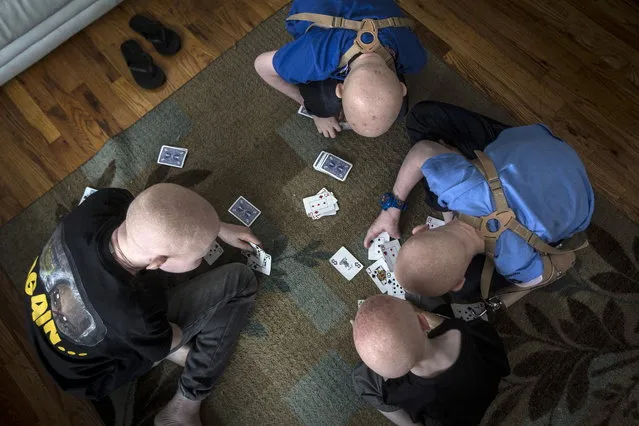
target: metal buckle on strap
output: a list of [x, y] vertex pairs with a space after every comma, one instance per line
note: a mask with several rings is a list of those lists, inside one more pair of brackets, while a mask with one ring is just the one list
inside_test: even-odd
[[493, 314], [501, 309], [505, 309], [506, 307], [501, 299], [497, 296], [494, 296], [485, 300], [484, 301], [485, 307], [483, 311], [476, 317], [479, 318], [488, 313]]

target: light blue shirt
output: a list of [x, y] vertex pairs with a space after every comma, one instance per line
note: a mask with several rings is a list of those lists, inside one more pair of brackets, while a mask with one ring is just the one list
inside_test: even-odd
[[[584, 166], [577, 154], [569, 145], [553, 135], [547, 127], [541, 124], [505, 129], [484, 151], [493, 161], [502, 183], [508, 204], [514, 211], [519, 222], [548, 243], [556, 243], [586, 229], [591, 220], [594, 209], [594, 194]], [[422, 171], [432, 192], [436, 194], [440, 205], [451, 210], [474, 216], [485, 216], [495, 211], [495, 205], [488, 184], [481, 174], [469, 161], [459, 154], [441, 154], [427, 160], [422, 167]], [[513, 282], [528, 282], [540, 276], [544, 270], [540, 255], [522, 239], [511, 231], [507, 230], [499, 238], [496, 245], [495, 262], [497, 271]]]

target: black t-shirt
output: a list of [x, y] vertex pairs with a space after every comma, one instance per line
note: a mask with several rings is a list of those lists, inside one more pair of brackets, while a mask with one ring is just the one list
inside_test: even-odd
[[155, 361], [163, 359], [170, 351], [172, 332], [167, 316], [167, 303], [164, 273], [146, 270], [134, 277], [118, 264], [111, 253], [109, 245], [112, 233], [125, 219], [127, 209], [133, 198], [128, 191], [120, 189], [104, 189], [93, 194], [64, 218], [57, 228], [30, 270], [25, 286], [26, 299], [34, 344], [45, 367], [62, 389], [91, 398], [101, 398], [120, 386], [148, 371]]
[[410, 373], [399, 378], [386, 380], [384, 388], [384, 401], [388, 404], [398, 406], [408, 412], [414, 422], [425, 422], [429, 418], [439, 421], [444, 425], [466, 425], [479, 424], [485, 412], [496, 396], [500, 379], [510, 374], [510, 369], [503, 343], [492, 326], [483, 320], [477, 320], [468, 323], [458, 319], [448, 319], [428, 334], [428, 338], [434, 338], [454, 329], [459, 330], [461, 334], [461, 347], [458, 359], [445, 371], [431, 378], [423, 378]]

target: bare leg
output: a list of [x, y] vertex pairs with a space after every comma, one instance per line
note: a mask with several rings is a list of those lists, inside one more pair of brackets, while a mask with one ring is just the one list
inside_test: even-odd
[[390, 412], [378, 411], [397, 426], [406, 426], [421, 425], [421, 423], [414, 423], [406, 411], [402, 410], [397, 410], [399, 411]]
[[275, 70], [273, 63], [273, 58], [276, 52], [277, 51], [270, 51], [260, 54], [255, 60], [254, 65], [257, 72], [264, 81], [272, 87], [284, 94], [302, 106], [304, 102], [298, 87], [283, 80]]
[[175, 351], [167, 356], [165, 359], [170, 361], [182, 367], [185, 367], [187, 357], [191, 350], [191, 345], [185, 344]]
[[184, 397], [179, 391], [171, 400], [156, 416], [154, 420], [154, 426], [202, 426], [202, 424], [199, 413], [202, 402], [190, 400]]

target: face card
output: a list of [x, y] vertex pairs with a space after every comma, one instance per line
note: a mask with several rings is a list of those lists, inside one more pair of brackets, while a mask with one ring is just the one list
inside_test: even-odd
[[400, 299], [405, 299], [405, 291], [401, 285], [397, 281], [395, 277], [393, 272], [391, 272], [386, 282], [386, 287], [388, 290], [387, 294]]
[[223, 249], [217, 241], [215, 241], [209, 249], [206, 255], [202, 258], [206, 261], [208, 265], [212, 265], [223, 253]]
[[345, 181], [352, 167], [352, 164], [332, 154], [328, 153], [328, 154], [323, 161], [320, 167], [322, 171], [337, 179], [341, 181]]
[[305, 117], [310, 118], [312, 119], [313, 117], [306, 109], [304, 105], [301, 105], [297, 112], [297, 114], [301, 115]]
[[330, 260], [330, 263], [349, 281], [364, 267], [345, 247], [341, 247]]
[[428, 216], [427, 219], [426, 224], [429, 229], [433, 229], [437, 228], [446, 224], [444, 221], [439, 219]]
[[271, 255], [265, 253], [264, 259], [261, 263], [255, 254], [251, 254], [247, 260], [247, 266], [252, 269], [256, 271], [266, 275], [270, 275], [271, 269]]
[[380, 291], [382, 293], [387, 293], [388, 289], [387, 284], [387, 280], [391, 273], [388, 268], [384, 259], [380, 259], [374, 263], [366, 269], [367, 274], [368, 274]]
[[258, 209], [242, 196], [240, 196], [233, 204], [228, 211], [242, 223], [246, 226], [251, 226], [252, 224], [262, 212]]
[[383, 258], [388, 266], [389, 269], [392, 273], [394, 270], [394, 266], [396, 262], [398, 253], [400, 248], [399, 240], [393, 240], [379, 245], [382, 252]]
[[188, 149], [179, 147], [175, 147], [166, 145], [163, 145], [158, 156], [157, 163], [173, 167], [182, 168], [184, 164], [188, 151]]
[[82, 196], [78, 204], [79, 206], [83, 202], [91, 195], [96, 192], [98, 190], [90, 187], [86, 187]]
[[390, 241], [390, 236], [387, 232], [383, 232], [374, 239], [369, 248], [368, 253], [368, 260], [377, 260], [383, 258], [383, 255], [381, 250], [380, 245]]

